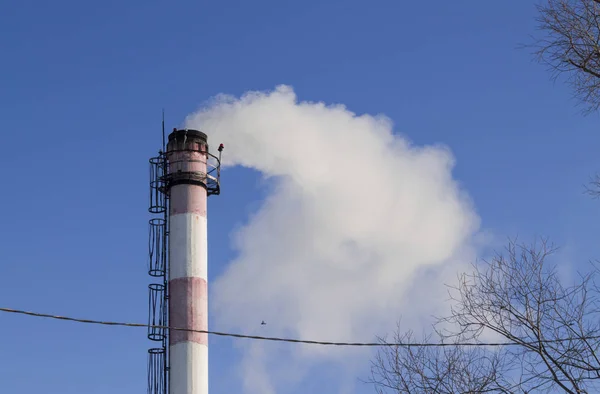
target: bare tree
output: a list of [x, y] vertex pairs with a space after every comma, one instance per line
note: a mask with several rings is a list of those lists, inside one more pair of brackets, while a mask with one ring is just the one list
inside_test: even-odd
[[[574, 284], [565, 285], [554, 267], [546, 261], [555, 249], [543, 241], [540, 245], [517, 245], [511, 241], [505, 254], [499, 254], [490, 261], [474, 266], [473, 272], [460, 276], [459, 285], [452, 290], [453, 307], [448, 317], [439, 319], [435, 327], [435, 340], [451, 346], [437, 347], [391, 346], [381, 349], [373, 363], [372, 381], [380, 392], [405, 393], [515, 393], [548, 392], [581, 393], [600, 392], [600, 319], [598, 305], [598, 289], [594, 282], [597, 270], [578, 278]], [[505, 345], [492, 347], [458, 345], [462, 343], [483, 343], [490, 333]], [[404, 334], [397, 330], [395, 343], [406, 343], [414, 338], [412, 333]]]
[[[386, 392], [401, 393], [453, 394], [460, 393], [480, 393], [493, 392], [507, 385], [502, 379], [504, 374], [498, 372], [510, 369], [498, 355], [492, 352], [487, 352], [479, 348], [471, 348], [460, 346], [438, 347], [402, 346], [393, 346], [385, 348], [378, 353], [373, 363], [371, 382], [375, 384], [377, 392], [381, 394]], [[394, 335], [392, 343], [415, 343], [415, 338], [412, 332], [404, 333], [399, 328]], [[432, 340], [430, 335], [425, 341]]]
[[586, 185], [584, 185], [585, 189], [585, 193], [589, 195], [593, 198], [595, 199], [599, 199], [600, 197], [600, 173], [596, 173], [594, 176], [590, 177], [589, 183]]
[[534, 45], [538, 59], [549, 66], [555, 77], [562, 74], [567, 75], [568, 79], [574, 90], [575, 96], [585, 104], [587, 112], [596, 111], [600, 106], [600, 0], [544, 0], [542, 5], [538, 6], [539, 16], [537, 20], [539, 29], [543, 33], [536, 40]]

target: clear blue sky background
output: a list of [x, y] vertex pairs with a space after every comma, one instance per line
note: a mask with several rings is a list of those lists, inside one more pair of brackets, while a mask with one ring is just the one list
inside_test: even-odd
[[[161, 107], [167, 108], [167, 127], [176, 126], [205, 99], [221, 92], [238, 95], [251, 89], [270, 89], [281, 83], [292, 85], [301, 99], [343, 103], [357, 113], [383, 113], [395, 120], [396, 128], [419, 144], [446, 143], [457, 157], [456, 176], [472, 195], [485, 227], [502, 236], [547, 235], [564, 247], [569, 258], [582, 263], [600, 256], [594, 241], [600, 229], [596, 216], [600, 204], [583, 195], [583, 184], [600, 166], [598, 116], [582, 117], [566, 85], [551, 82], [545, 68], [531, 61], [530, 51], [515, 49], [534, 32], [534, 2], [521, 0], [490, 2], [480, 0], [409, 2], [393, 0], [217, 1], [114, 1], [21, 1], [0, 1], [0, 104], [3, 225], [0, 240], [0, 306], [92, 318], [145, 322], [147, 311], [147, 159], [159, 150]], [[150, 344], [143, 329], [102, 327], [0, 314], [0, 393], [130, 393], [146, 391], [146, 349]], [[229, 234], [261, 202], [256, 173], [237, 169], [224, 172], [224, 195], [210, 200], [210, 275], [217, 276], [231, 256]], [[235, 355], [230, 340], [214, 339], [211, 343], [211, 393], [218, 394], [238, 392], [238, 383], [230, 378]], [[289, 393], [328, 392], [326, 377], [316, 376], [310, 387], [289, 387]], [[359, 392], [373, 392], [366, 385]]]

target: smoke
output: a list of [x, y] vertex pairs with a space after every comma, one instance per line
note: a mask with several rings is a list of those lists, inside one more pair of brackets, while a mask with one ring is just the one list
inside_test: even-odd
[[[274, 185], [260, 208], [234, 236], [234, 246], [238, 254], [223, 274], [212, 282], [211, 295], [212, 324], [220, 329], [272, 335], [286, 335], [306, 339], [342, 341], [369, 341], [392, 330], [400, 316], [409, 327], [421, 327], [445, 300], [442, 282], [455, 275], [458, 265], [472, 261], [479, 224], [479, 219], [471, 203], [452, 176], [454, 160], [450, 151], [442, 146], [414, 146], [405, 137], [393, 132], [392, 122], [384, 116], [356, 115], [342, 106], [298, 101], [292, 87], [280, 86], [270, 92], [250, 92], [239, 98], [220, 95], [186, 119], [186, 127], [200, 129], [208, 133], [212, 141], [224, 142], [226, 149], [226, 166], [243, 166], [257, 170]], [[338, 392], [353, 392], [349, 384], [369, 361], [370, 354], [363, 350], [261, 343], [241, 344], [242, 358], [240, 364], [246, 393], [285, 393], [290, 381], [297, 383], [307, 377], [311, 366], [329, 365], [347, 372], [339, 375]], [[268, 324], [262, 327], [258, 324], [262, 319]]]

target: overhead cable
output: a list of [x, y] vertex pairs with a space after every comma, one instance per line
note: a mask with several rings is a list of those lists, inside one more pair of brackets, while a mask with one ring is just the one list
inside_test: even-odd
[[55, 315], [0, 307], [0, 312], [18, 314], [36, 317], [99, 325], [130, 327], [139, 327], [203, 333], [211, 335], [247, 339], [316, 345], [348, 347], [457, 347], [455, 346], [490, 347], [538, 345], [541, 343], [554, 343], [577, 340], [595, 340], [600, 339], [600, 336], [574, 337], [557, 339], [534, 341], [529, 341], [517, 339], [517, 342], [440, 342], [436, 343], [406, 342], [395, 343], [381, 342], [340, 342], [296, 339], [290, 338], [274, 337], [240, 334], [207, 330], [198, 330], [183, 328], [137, 323], [106, 321], [86, 319]]

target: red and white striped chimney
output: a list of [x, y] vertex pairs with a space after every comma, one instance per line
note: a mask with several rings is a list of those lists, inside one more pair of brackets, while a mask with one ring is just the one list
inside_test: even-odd
[[[208, 330], [207, 257], [207, 173], [208, 147], [206, 134], [196, 130], [174, 130], [168, 137], [167, 151], [170, 207], [168, 227], [169, 235], [169, 267], [168, 271], [169, 315], [169, 326], [197, 330]], [[208, 334], [171, 330], [169, 340], [169, 394], [208, 394]]]

